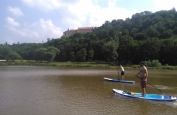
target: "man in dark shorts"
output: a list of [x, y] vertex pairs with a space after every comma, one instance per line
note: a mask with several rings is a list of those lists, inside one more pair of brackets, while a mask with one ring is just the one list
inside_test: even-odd
[[121, 65], [119, 65], [119, 66], [121, 73], [121, 79], [124, 80], [124, 76], [125, 72], [124, 67]]

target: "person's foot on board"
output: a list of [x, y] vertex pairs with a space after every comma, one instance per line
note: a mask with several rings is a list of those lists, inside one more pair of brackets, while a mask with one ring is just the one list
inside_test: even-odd
[[141, 94], [140, 98], [141, 97], [145, 97], [147, 95], [145, 94]]

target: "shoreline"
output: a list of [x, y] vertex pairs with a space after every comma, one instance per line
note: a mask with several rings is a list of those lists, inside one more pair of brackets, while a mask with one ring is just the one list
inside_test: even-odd
[[[19, 66], [17, 65], [26, 66], [47, 66], [62, 67], [80, 67], [95, 68], [100, 68], [113, 69], [117, 68], [116, 64], [115, 63], [109, 64], [111, 63], [104, 63], [88, 62], [52, 62], [50, 63], [46, 62], [42, 62], [26, 61], [7, 61], [9, 62], [4, 61], [2, 62], [0, 62], [0, 66], [12, 66], [14, 65]], [[166, 66], [154, 67], [146, 67], [149, 69], [154, 69], [169, 70], [177, 70], [177, 66], [173, 66], [165, 65]], [[138, 69], [141, 67], [138, 65], [124, 65], [124, 68], [127, 69]]]

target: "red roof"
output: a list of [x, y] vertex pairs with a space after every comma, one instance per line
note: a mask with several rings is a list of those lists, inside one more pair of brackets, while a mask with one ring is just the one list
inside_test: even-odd
[[70, 29], [69, 31], [69, 29], [63, 33], [68, 32], [75, 32], [79, 30], [93, 30], [95, 28], [93, 27], [81, 27], [77, 29]]
[[81, 27], [79, 28], [77, 29], [79, 30], [91, 30], [95, 27]]

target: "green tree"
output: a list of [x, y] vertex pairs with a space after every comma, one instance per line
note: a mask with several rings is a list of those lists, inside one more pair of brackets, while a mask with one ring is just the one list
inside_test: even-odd
[[10, 58], [10, 54], [12, 50], [9, 46], [5, 45], [0, 45], [0, 55], [2, 59], [4, 59], [8, 61]]
[[14, 60], [19, 59], [21, 60], [22, 58], [17, 52], [13, 51], [11, 51], [9, 55], [9, 58], [14, 61]]
[[118, 60], [123, 63], [127, 63], [131, 61], [132, 59], [132, 54], [133, 56], [135, 52], [131, 50], [133, 50], [133, 38], [129, 36], [125, 35], [127, 36], [122, 36], [119, 40], [119, 45], [118, 52], [119, 56]]
[[91, 48], [89, 51], [89, 60], [91, 60], [91, 62], [94, 55], [94, 50]]
[[176, 53], [177, 49], [177, 40], [175, 39], [166, 39], [162, 40], [162, 43], [160, 51], [160, 60], [159, 61], [163, 64], [176, 65], [177, 63], [177, 51]]
[[74, 52], [70, 52], [70, 61], [73, 61], [71, 62], [75, 61], [75, 53]]
[[112, 62], [116, 61], [117, 57], [118, 57], [117, 50], [118, 46], [117, 42], [113, 41], [108, 41], [108, 42], [104, 44], [103, 48], [104, 56], [107, 60], [108, 62]]
[[76, 52], [76, 57], [77, 61], [82, 62], [85, 60], [87, 55], [86, 50], [87, 49], [84, 48], [80, 49], [80, 50]]
[[139, 50], [141, 58], [141, 60], [155, 60], [159, 58], [159, 53], [161, 44], [158, 38], [154, 38], [152, 39], [148, 39], [141, 42], [140, 46], [140, 50]]
[[36, 55], [36, 60], [39, 61], [43, 62], [41, 61], [45, 60], [44, 61], [52, 62], [54, 59], [57, 53], [59, 53], [59, 50], [56, 48], [52, 46], [52, 47], [41, 48], [37, 49], [35, 53], [36, 54], [35, 57]]
[[41, 61], [45, 60], [44, 54], [47, 50], [47, 48], [40, 48], [35, 51], [35, 55], [36, 61], [38, 61], [43, 62]]

